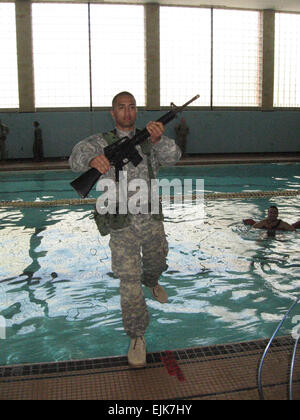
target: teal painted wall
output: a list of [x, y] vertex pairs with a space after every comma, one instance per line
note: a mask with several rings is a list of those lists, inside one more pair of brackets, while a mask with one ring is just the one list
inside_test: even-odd
[[[182, 113], [190, 130], [187, 143], [187, 153], [241, 153], [286, 152], [300, 152], [300, 113], [296, 111], [275, 111], [271, 112], [251, 111], [196, 111], [190, 110]], [[10, 132], [7, 138], [7, 150], [9, 159], [20, 158], [32, 158], [33, 128], [33, 121], [39, 121], [43, 132], [44, 150], [45, 157], [68, 157], [73, 147], [77, 142], [93, 133], [110, 130], [114, 126], [109, 111], [82, 112], [55, 112], [20, 113], [0, 113], [0, 120], [10, 128]], [[148, 121], [157, 119], [165, 112], [159, 111], [138, 111], [137, 127], [143, 128]], [[174, 126], [179, 122], [179, 118], [169, 123], [166, 127], [166, 135], [175, 138]]]

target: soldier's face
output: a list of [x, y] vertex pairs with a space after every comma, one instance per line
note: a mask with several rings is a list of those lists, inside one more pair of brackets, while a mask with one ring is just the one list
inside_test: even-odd
[[136, 108], [136, 104], [134, 98], [128, 95], [123, 95], [118, 97], [116, 102], [111, 112], [111, 114], [115, 121], [117, 128], [123, 131], [129, 131], [133, 129], [135, 124], [137, 112]]

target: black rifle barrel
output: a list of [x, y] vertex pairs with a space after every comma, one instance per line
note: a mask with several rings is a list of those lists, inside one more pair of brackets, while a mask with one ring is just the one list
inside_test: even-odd
[[[98, 180], [103, 174], [99, 172], [96, 168], [91, 168], [75, 179], [70, 184], [82, 198], [86, 198], [92, 188]], [[188, 105], [192, 102], [199, 98], [200, 95], [197, 95], [183, 105], [179, 107], [173, 106], [171, 110], [159, 118], [156, 122], [160, 122], [164, 125], [175, 118], [176, 114], [180, 112]], [[138, 144], [142, 142], [151, 135], [150, 134], [145, 127], [144, 129], [137, 134], [131, 139], [130, 144], [133, 147]], [[105, 153], [105, 147], [104, 149], [104, 155]]]

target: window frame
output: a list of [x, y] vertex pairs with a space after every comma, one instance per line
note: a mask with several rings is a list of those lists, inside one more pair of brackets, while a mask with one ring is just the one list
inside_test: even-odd
[[[274, 111], [278, 110], [283, 111], [300, 111], [300, 107], [280, 107], [274, 106], [274, 99], [273, 102], [273, 106], [268, 109], [264, 109], [264, 105], [262, 102], [262, 106], [216, 106], [212, 105], [212, 100], [209, 106], [196, 106], [191, 104], [189, 108], [193, 110], [214, 111], [230, 110], [231, 111], [262, 111], [266, 110], [270, 111]], [[39, 108], [35, 107], [32, 111], [59, 112], [65, 112], [84, 111], [88, 112], [93, 111], [103, 111], [110, 110], [111, 106], [96, 106], [91, 109], [91, 107], [55, 107], [57, 108], [47, 107]], [[209, 7], [212, 11], [218, 9], [252, 11], [257, 11], [263, 13], [267, 11], [259, 9], [234, 8], [220, 7], [212, 6], [214, 7]], [[145, 110], [162, 110], [169, 109], [169, 106], [162, 106], [160, 100], [159, 103], [155, 108], [147, 106], [147, 101], [145, 106], [138, 106], [138, 109]], [[18, 108], [0, 108], [0, 114], [6, 112], [26, 112], [26, 110], [22, 109], [20, 104]], [[166, 7], [182, 7], [209, 8], [206, 6], [176, 5], [169, 5]], [[30, 5], [37, 3], [52, 3], [52, 1], [46, 0], [36, 0], [34, 1], [30, 1]], [[139, 4], [141, 7], [148, 8], [154, 4], [142, 2], [143, 3], [136, 3], [134, 2], [130, 4]], [[300, 12], [279, 11], [273, 10], [274, 13], [287, 13], [300, 15]], [[147, 96], [147, 90], [149, 93], [149, 83], [145, 82], [146, 98]], [[265, 89], [264, 82], [262, 82], [262, 98], [264, 98], [264, 93]], [[56, 0], [55, 3], [69, 4], [67, 1]], [[13, 2], [13, 0], [0, 0], [1, 3], [8, 3]], [[82, 3], [89, 4], [86, 0], [77, 0], [76, 3]], [[263, 29], [263, 38], [265, 35], [265, 26]], [[263, 63], [266, 58], [263, 51]], [[159, 22], [153, 22], [154, 25], [159, 25]], [[155, 4], [156, 7], [160, 8], [160, 4]], [[18, 58], [18, 45], [17, 47], [17, 60]], [[19, 87], [19, 99], [20, 97], [20, 85]], [[144, 77], [148, 78], [148, 74]], [[18, 21], [18, 16], [15, 17]], [[145, 38], [146, 36], [146, 29], [145, 31]], [[275, 69], [273, 65], [273, 72]], [[112, 4], [118, 4], [117, 2]], [[18, 33], [18, 27], [16, 29]], [[147, 51], [145, 55], [147, 56]], [[274, 88], [273, 93], [274, 95]]]

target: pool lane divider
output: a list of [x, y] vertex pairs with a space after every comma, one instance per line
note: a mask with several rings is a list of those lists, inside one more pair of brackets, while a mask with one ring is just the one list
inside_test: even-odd
[[[300, 195], [300, 190], [280, 190], [276, 191], [265, 191], [249, 192], [227, 193], [204, 193], [204, 200], [232, 199], [245, 198], [262, 198], [283, 196], [288, 197], [292, 197]], [[0, 201], [0, 208], [7, 207], [49, 207], [53, 206], [80, 205], [89, 205], [97, 203], [95, 198], [87, 198], [85, 199], [69, 199], [47, 200], [43, 201], [39, 200], [26, 202], [21, 200], [11, 201]], [[191, 196], [192, 200], [197, 200], [201, 199], [201, 194], [192, 194]], [[170, 195], [170, 201], [173, 201], [175, 197], [174, 195]]]

